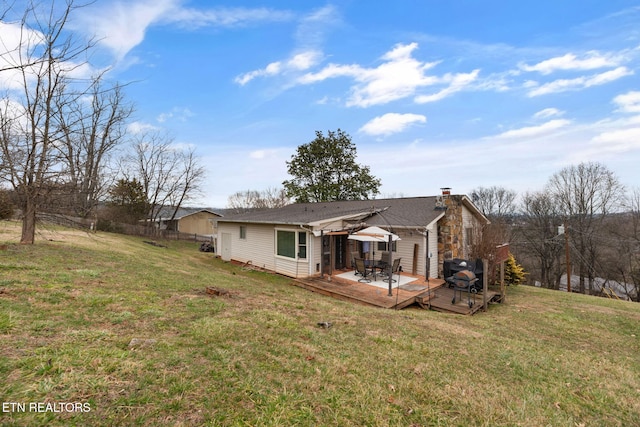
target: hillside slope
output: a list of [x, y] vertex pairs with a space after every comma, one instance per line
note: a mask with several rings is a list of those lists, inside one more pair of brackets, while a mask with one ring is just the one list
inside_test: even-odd
[[[509, 287], [506, 304], [491, 306], [488, 312], [467, 317], [415, 309], [394, 311], [365, 307], [320, 296], [291, 285], [288, 278], [240, 268], [200, 252], [196, 243], [158, 242], [167, 247], [148, 245], [142, 239], [105, 233], [92, 234], [59, 228], [41, 231], [36, 246], [19, 246], [19, 224], [0, 222], [0, 393], [3, 403], [1, 425], [330, 425], [341, 426], [432, 425], [541, 426], [639, 426], [640, 414], [640, 304], [524, 287]], [[216, 297], [205, 292], [210, 286], [230, 292]], [[317, 326], [324, 321], [333, 323], [330, 329]]]

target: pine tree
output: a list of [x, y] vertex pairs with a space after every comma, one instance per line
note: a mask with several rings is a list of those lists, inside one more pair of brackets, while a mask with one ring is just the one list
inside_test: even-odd
[[510, 253], [508, 258], [505, 262], [505, 283], [512, 285], [519, 285], [524, 283], [526, 278], [526, 273], [521, 265], [517, 263], [513, 255]]

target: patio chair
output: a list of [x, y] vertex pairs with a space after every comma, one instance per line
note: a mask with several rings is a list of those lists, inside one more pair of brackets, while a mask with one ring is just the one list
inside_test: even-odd
[[391, 253], [387, 251], [385, 251], [381, 253], [381, 257], [378, 263], [379, 266], [388, 266], [388, 265], [390, 262], [390, 257]]
[[364, 260], [360, 258], [356, 258], [355, 261], [356, 270], [355, 274], [361, 276], [361, 278], [357, 281], [359, 282], [370, 283], [371, 281], [372, 280], [368, 277], [373, 273], [371, 269], [366, 268]]
[[352, 254], [351, 257], [351, 269], [352, 267], [355, 271], [354, 272], [355, 275], [360, 275], [356, 268], [356, 256]]
[[[393, 279], [393, 274], [398, 273], [403, 270], [402, 269], [400, 265], [401, 259], [402, 258], [397, 258], [393, 260], [393, 261], [391, 269], [392, 282], [397, 282], [397, 280]], [[388, 268], [383, 271], [384, 275], [388, 277]]]

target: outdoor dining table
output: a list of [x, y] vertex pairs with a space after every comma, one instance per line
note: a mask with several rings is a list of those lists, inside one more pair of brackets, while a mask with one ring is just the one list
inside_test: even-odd
[[371, 268], [373, 276], [375, 282], [377, 279], [377, 270], [380, 270], [380, 273], [382, 273], [388, 268], [388, 264], [385, 261], [381, 260], [365, 260], [365, 267], [370, 268]]

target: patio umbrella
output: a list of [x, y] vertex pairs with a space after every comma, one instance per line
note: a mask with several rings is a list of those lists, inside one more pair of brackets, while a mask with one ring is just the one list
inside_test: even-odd
[[[348, 239], [361, 241], [364, 242], [385, 242], [389, 243], [389, 262], [391, 266], [393, 261], [392, 257], [391, 242], [401, 240], [400, 237], [395, 234], [376, 226], [371, 226], [354, 233], [348, 236]], [[392, 296], [392, 272], [389, 276], [389, 296]]]
[[401, 240], [400, 237], [388, 231], [376, 226], [371, 226], [356, 232], [348, 236], [348, 239], [361, 241], [378, 242], [388, 242], [391, 235], [391, 241]]

